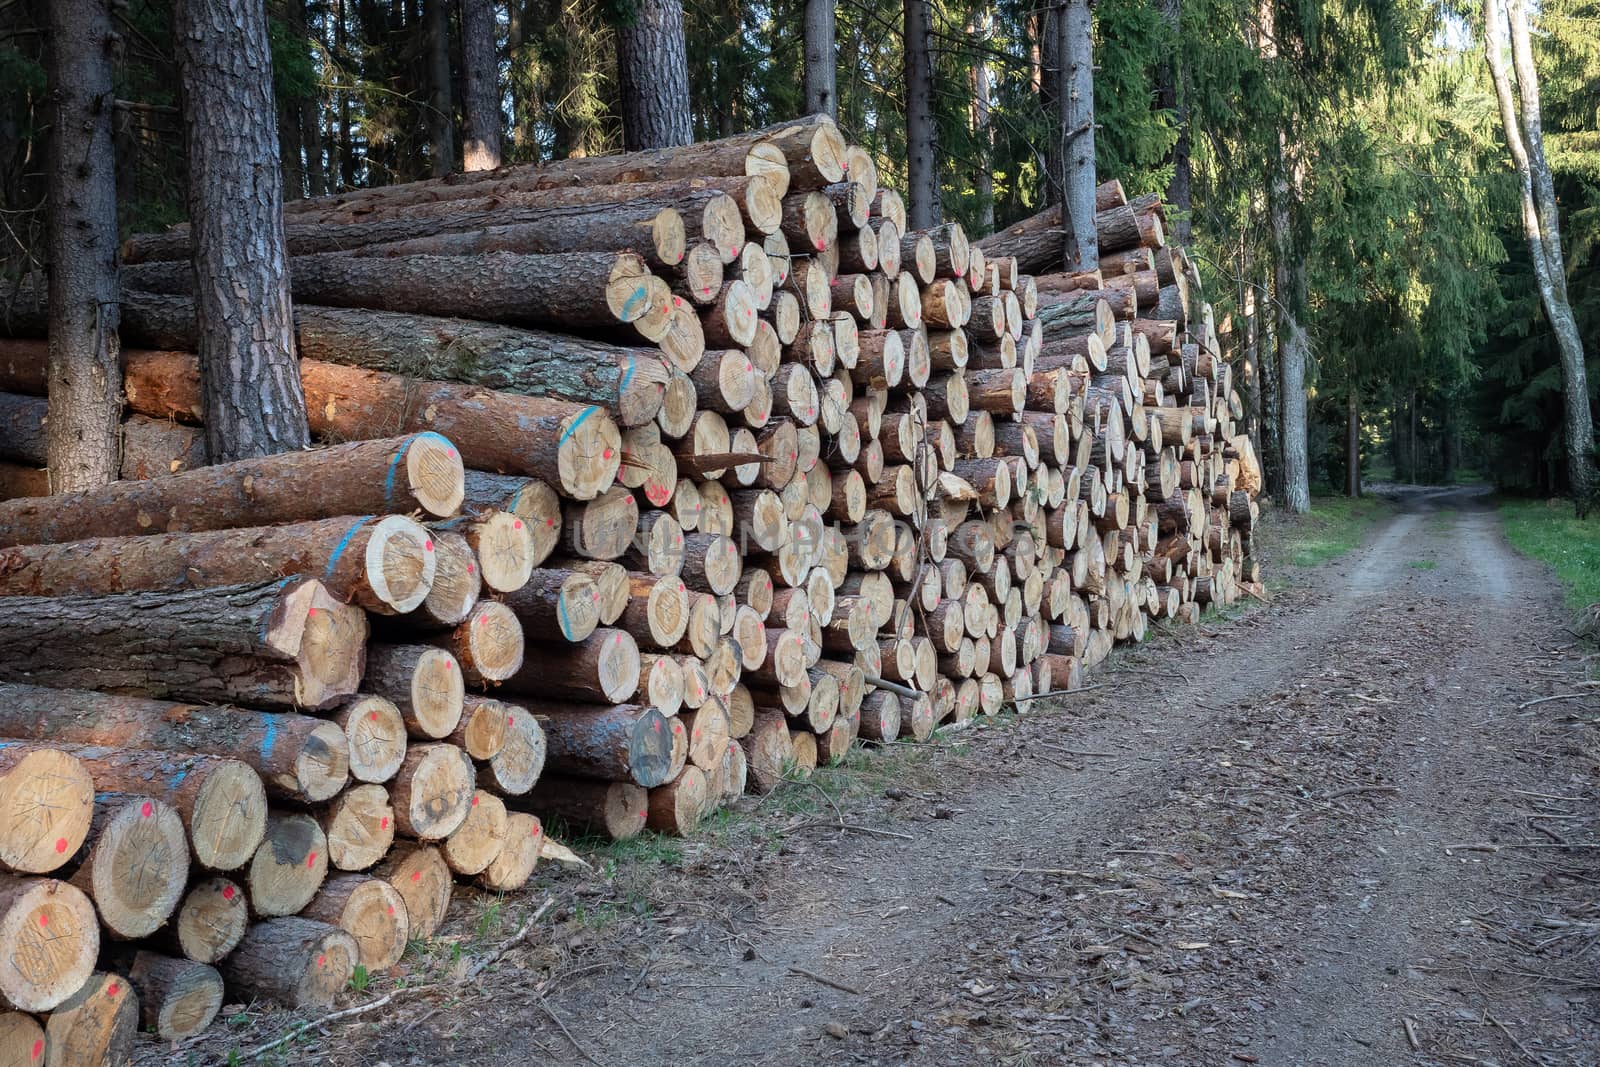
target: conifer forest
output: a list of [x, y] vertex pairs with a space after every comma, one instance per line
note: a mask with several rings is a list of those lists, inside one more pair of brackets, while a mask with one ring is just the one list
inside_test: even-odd
[[0, 1067], [481, 1064], [1129, 1067], [1220, 1064], [1595, 1067], [1600, 1045], [1600, 0], [0, 0]]

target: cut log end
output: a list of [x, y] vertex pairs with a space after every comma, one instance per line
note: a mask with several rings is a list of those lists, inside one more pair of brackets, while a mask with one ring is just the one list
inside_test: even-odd
[[614, 481], [621, 462], [621, 432], [615, 421], [598, 407], [588, 407], [562, 421], [557, 447], [557, 471], [562, 489], [566, 495], [575, 500], [592, 500]]
[[295, 916], [268, 919], [251, 927], [242, 942], [221, 966], [229, 995], [240, 1001], [267, 999], [291, 1008], [327, 1008], [344, 988], [359, 960], [359, 949], [353, 936], [330, 924]]
[[391, 779], [403, 760], [406, 747], [406, 727], [403, 717], [392, 702], [380, 696], [365, 695], [358, 697], [334, 718], [343, 727], [350, 775], [359, 782], [380, 783]]
[[259, 775], [249, 765], [233, 760], [223, 760], [210, 769], [196, 793], [190, 812], [188, 829], [193, 858], [204, 868], [217, 871], [234, 870], [248, 862], [263, 838], [267, 816], [267, 797]]
[[405, 901], [412, 938], [430, 938], [443, 921], [448, 908], [452, 889], [452, 873], [436, 847], [418, 846], [395, 852], [375, 873], [386, 879]]
[[83, 892], [70, 885], [52, 879], [0, 876], [0, 950], [10, 965], [0, 969], [0, 997], [8, 1007], [26, 1011], [49, 1011], [80, 989], [91, 976], [100, 945], [100, 931], [92, 902]]
[[187, 958], [201, 962], [214, 964], [229, 954], [243, 937], [249, 922], [246, 894], [238, 884], [226, 878], [214, 877], [200, 881], [188, 892], [179, 908], [174, 926], [178, 947]]
[[181, 819], [173, 808], [156, 798], [134, 797], [119, 805], [99, 829], [90, 857], [74, 880], [93, 897], [101, 922], [116, 938], [133, 939], [151, 936], [177, 908], [184, 895], [189, 867], [189, 849]]
[[42, 873], [57, 869], [78, 851], [87, 836], [93, 816], [95, 784], [84, 766], [73, 755], [41, 747], [23, 755], [0, 782], [0, 863], [10, 870], [25, 873]]
[[251, 907], [256, 914], [269, 917], [295, 914], [308, 904], [325, 878], [329, 866], [327, 838], [320, 825], [310, 815], [275, 815], [269, 819], [265, 836], [250, 864], [247, 876]]
[[[386, 516], [376, 523], [368, 537], [364, 562], [364, 575], [368, 586], [377, 600], [401, 615], [411, 611], [422, 603], [431, 587], [436, 567], [432, 538], [423, 527], [401, 516]], [[330, 572], [336, 560], [329, 563]]]
[[224, 983], [218, 971], [209, 965], [190, 960], [176, 959], [141, 950], [135, 956], [128, 974], [139, 999], [141, 1024], [162, 1041], [179, 1041], [198, 1034], [207, 1028], [221, 1009], [224, 998]]
[[506, 818], [505, 839], [498, 853], [477, 877], [477, 884], [492, 891], [509, 892], [522, 888], [531, 876], [539, 860], [544, 838], [542, 823], [536, 815], [513, 811]]
[[79, 1065], [107, 1065], [125, 1063], [130, 1056], [137, 1033], [140, 1012], [138, 997], [127, 978], [111, 973], [95, 973], [52, 1013], [45, 1027], [46, 1067], [75, 1067]]
[[394, 814], [387, 791], [382, 785], [365, 784], [347, 789], [324, 812], [321, 819], [326, 838], [329, 861], [334, 868], [348, 871], [363, 870], [380, 861], [392, 845], [394, 838]]
[[407, 441], [404, 451], [407, 484], [416, 500], [428, 513], [440, 517], [452, 516], [461, 506], [464, 493], [464, 469], [462, 460], [455, 446], [443, 436], [432, 432], [422, 432]]

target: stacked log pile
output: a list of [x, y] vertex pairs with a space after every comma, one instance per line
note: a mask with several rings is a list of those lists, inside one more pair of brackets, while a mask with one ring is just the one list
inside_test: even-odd
[[[1250, 456], [1207, 311], [1180, 250], [1165, 248], [1159, 206], [1102, 189], [1101, 243], [1122, 271], [1071, 277], [1044, 272], [1035, 222], [974, 246], [956, 224], [909, 232], [900, 198], [828, 119], [813, 118], [703, 145], [467, 175], [293, 203], [286, 210], [302, 378], [317, 451], [211, 467], [190, 460], [201, 412], [188, 236], [181, 229], [128, 242], [122, 314], [128, 417], [164, 436], [140, 476], [87, 495], [39, 496], [23, 465], [1, 477], [0, 598], [0, 791], [25, 762], [55, 760], [77, 776], [76, 827], [0, 833], [0, 857], [22, 893], [72, 901], [77, 928], [125, 945], [111, 973], [49, 965], [49, 995], [1, 998], [20, 1012], [50, 1012], [99, 981], [137, 990], [138, 1016], [170, 1038], [203, 1029], [224, 997], [327, 1003], [357, 965], [383, 969], [442, 922], [457, 880], [504, 892], [525, 883], [541, 853], [543, 819], [611, 836], [688, 832], [725, 802], [843, 757], [858, 738], [885, 744], [1078, 684], [1115, 641], [1232, 598], [1249, 574]], [[23, 285], [0, 342], [0, 456], [36, 466], [44, 376], [42, 286]]]

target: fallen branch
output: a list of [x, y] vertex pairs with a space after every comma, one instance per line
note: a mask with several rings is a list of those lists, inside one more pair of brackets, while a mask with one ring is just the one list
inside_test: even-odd
[[799, 967], [790, 966], [786, 969], [791, 973], [807, 978], [829, 987], [857, 996], [862, 995], [861, 991], [845, 984], [828, 978], [824, 976]]

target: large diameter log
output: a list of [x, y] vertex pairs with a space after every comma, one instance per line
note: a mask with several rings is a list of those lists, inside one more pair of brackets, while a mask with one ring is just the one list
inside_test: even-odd
[[189, 851], [181, 819], [169, 805], [154, 797], [104, 793], [97, 800], [90, 840], [72, 861], [70, 881], [92, 898], [102, 925], [113, 938], [128, 940], [148, 937], [161, 927], [177, 908], [185, 892], [189, 868]]
[[351, 873], [330, 877], [315, 897], [301, 913], [303, 917], [337, 926], [355, 939], [359, 954], [358, 962], [371, 974], [381, 973], [396, 965], [403, 955], [409, 935], [409, 919], [403, 897], [388, 881], [368, 875]]
[[638, 646], [631, 634], [618, 629], [600, 628], [583, 641], [553, 649], [546, 646], [529, 647], [523, 669], [503, 684], [505, 692], [539, 697], [603, 703], [615, 703], [629, 700], [638, 690], [640, 667]]
[[624, 703], [610, 707], [524, 701], [524, 705], [542, 724], [548, 744], [547, 765], [554, 771], [616, 781], [632, 781], [649, 789], [665, 783], [675, 773], [673, 753], [675, 720], [669, 720], [654, 708]]
[[292, 1008], [327, 1008], [344, 988], [359, 960], [359, 947], [352, 936], [332, 924], [295, 916], [269, 919], [251, 926], [241, 943], [220, 967], [231, 997], [242, 1002], [264, 999]]
[[602, 833], [614, 840], [628, 840], [644, 830], [648, 817], [647, 791], [633, 782], [611, 782], [552, 774], [545, 777], [528, 795], [511, 800], [512, 806], [537, 813], [546, 818], [557, 817], [573, 828], [592, 833]]
[[462, 499], [464, 469], [453, 444], [432, 432], [379, 441], [359, 441], [311, 452], [295, 452], [182, 472], [166, 478], [115, 482], [98, 490], [0, 504], [0, 545], [58, 543], [94, 537], [127, 536], [167, 531], [226, 529], [358, 514], [405, 514], [419, 510], [442, 516], [454, 513]]
[[0, 873], [0, 952], [9, 963], [0, 970], [0, 1004], [11, 1010], [38, 1012], [54, 1009], [81, 988], [90, 977], [100, 946], [99, 928], [91, 900], [72, 885], [49, 878], [28, 878]]
[[46, 1067], [113, 1067], [127, 1062], [132, 1052], [139, 1021], [138, 995], [126, 978], [116, 973], [96, 972], [52, 1012], [45, 1029]]
[[326, 877], [329, 866], [328, 844], [325, 832], [311, 815], [295, 813], [270, 815], [263, 840], [245, 873], [251, 909], [254, 914], [269, 917], [296, 914], [308, 904]]
[[[61, 749], [75, 757], [93, 779], [93, 788], [102, 792], [143, 793], [165, 800], [183, 818], [194, 860], [206, 869], [224, 871], [242, 867], [254, 853], [265, 832], [268, 802], [260, 776], [245, 762], [216, 756], [175, 754], [158, 751], [91, 746], [60, 745]], [[17, 743], [4, 743], [0, 753], [23, 747]]]
[[29, 682], [63, 688], [92, 688], [148, 696], [266, 707], [325, 709], [342, 703], [355, 692], [363, 669], [368, 626], [364, 611], [332, 599], [317, 580], [295, 578], [264, 585], [88, 597], [0, 597], [7, 626], [0, 628], [0, 680]]
[[224, 984], [219, 972], [209, 965], [191, 960], [179, 959], [148, 951], [138, 951], [132, 958], [128, 974], [138, 997], [141, 1025], [162, 1041], [170, 1042], [183, 1040], [201, 1033], [210, 1025], [222, 1007], [224, 996]]
[[[498, 252], [465, 257], [420, 255], [374, 258], [329, 254], [297, 257], [290, 261], [291, 293], [297, 303], [462, 317], [515, 324], [564, 328], [604, 328], [632, 322], [670, 302], [670, 288], [651, 274], [643, 259], [630, 253], [583, 253], [531, 255]], [[130, 266], [123, 283], [133, 289], [182, 295], [193, 292], [193, 270], [186, 261]], [[471, 278], [471, 285], [449, 285], [446, 280]]]
[[83, 843], [92, 825], [95, 785], [86, 766], [71, 754], [49, 747], [5, 741], [0, 744], [0, 810], [9, 814], [0, 824], [0, 868], [23, 873], [42, 873], [55, 870], [71, 859]]
[[0, 596], [72, 596], [183, 588], [200, 589], [261, 582], [300, 574], [314, 574], [333, 597], [381, 614], [405, 613], [421, 603], [430, 588], [435, 566], [431, 537], [425, 528], [405, 517], [393, 515], [329, 519], [273, 527], [105, 538], [60, 545], [14, 546], [0, 551]]
[[451, 383], [422, 382], [395, 375], [303, 360], [301, 372], [312, 433], [348, 439], [373, 438], [393, 433], [396, 429], [437, 431], [449, 437], [470, 467], [540, 477], [572, 499], [591, 500], [614, 481], [621, 461], [621, 434], [612, 418], [597, 406], [508, 394]]
[[312, 804], [335, 796], [348, 782], [349, 751], [345, 733], [336, 723], [297, 714], [276, 714], [172, 703], [82, 690], [49, 688], [22, 684], [0, 684], [0, 735], [34, 740], [238, 758], [259, 772], [264, 786], [274, 797]]

